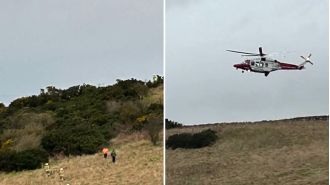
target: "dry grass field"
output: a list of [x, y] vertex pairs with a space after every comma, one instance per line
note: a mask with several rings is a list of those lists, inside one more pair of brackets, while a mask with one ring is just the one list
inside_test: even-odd
[[61, 181], [58, 172], [48, 178], [43, 169], [13, 173], [4, 173], [0, 174], [0, 185], [64, 185], [68, 184], [73, 185], [135, 185], [139, 184], [148, 185], [159, 185], [163, 183], [163, 150], [162, 145], [157, 146], [153, 146], [150, 141], [143, 136], [138, 134], [129, 136], [121, 135], [112, 141], [117, 150], [117, 159], [116, 164], [112, 163], [110, 158], [104, 159], [102, 154], [89, 155], [74, 157], [67, 157], [62, 159], [49, 161], [52, 169], [64, 168], [65, 181]]
[[189, 184], [208, 185], [210, 184], [221, 185], [323, 185], [328, 184], [328, 158], [328, 120], [287, 120], [285, 121], [276, 121], [268, 122], [229, 124], [218, 124], [202, 126], [194, 126], [167, 130], [166, 135], [169, 136], [176, 133], [189, 132], [198, 132], [205, 129], [210, 128], [216, 131], [219, 137], [218, 141], [212, 146], [199, 149], [186, 149], [166, 150], [166, 185], [180, 185]]

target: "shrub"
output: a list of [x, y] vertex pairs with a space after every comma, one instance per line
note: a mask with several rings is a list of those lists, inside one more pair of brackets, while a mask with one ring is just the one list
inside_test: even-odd
[[183, 126], [182, 124], [168, 119], [165, 119], [165, 121], [166, 129], [177, 128], [179, 128]]
[[27, 150], [19, 152], [8, 150], [2, 151], [0, 154], [0, 170], [8, 172], [11, 171], [31, 170], [33, 169], [40, 168], [42, 163], [48, 162], [48, 153], [45, 151], [41, 149], [30, 149], [32, 150]]
[[109, 140], [115, 137], [116, 137], [117, 134], [113, 125], [114, 124], [107, 124], [100, 126], [100, 128], [99, 129], [102, 135], [103, 135], [105, 140]]
[[152, 113], [161, 114], [163, 113], [163, 104], [152, 103], [148, 108], [148, 113]]
[[156, 145], [160, 139], [160, 138], [159, 134], [163, 127], [162, 121], [159, 117], [158, 119], [156, 118], [152, 118], [154, 119], [150, 119], [145, 127], [150, 138], [150, 141], [154, 144], [152, 145]]
[[67, 155], [71, 154], [76, 155], [87, 154], [91, 154], [95, 153], [102, 144], [107, 143], [103, 135], [99, 129], [89, 128], [85, 126], [80, 127], [71, 129], [62, 129], [51, 131], [42, 139], [42, 145], [49, 153], [54, 154], [62, 152]]
[[0, 171], [7, 171], [5, 172], [14, 171], [16, 169], [15, 160], [15, 156], [16, 152], [14, 151], [6, 150], [2, 150], [0, 153]]
[[166, 142], [166, 148], [170, 148], [174, 149], [179, 148], [201, 148], [203, 147], [212, 145], [216, 140], [217, 138], [216, 132], [210, 129], [206, 130], [205, 130], [199, 133], [192, 134], [188, 133], [176, 134], [169, 137]]

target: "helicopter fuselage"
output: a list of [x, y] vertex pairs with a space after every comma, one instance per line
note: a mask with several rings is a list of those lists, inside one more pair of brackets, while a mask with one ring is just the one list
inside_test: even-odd
[[303, 66], [294, 65], [294, 64], [283, 63], [273, 59], [265, 57], [262, 57], [258, 58], [246, 59], [244, 62], [239, 64], [235, 64], [233, 67], [237, 68], [235, 69], [239, 69], [260, 73], [264, 73], [266, 77], [270, 72], [278, 70], [299, 70], [303, 69]]

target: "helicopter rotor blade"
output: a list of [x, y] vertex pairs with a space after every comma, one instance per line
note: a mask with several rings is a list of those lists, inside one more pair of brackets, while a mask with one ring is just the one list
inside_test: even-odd
[[243, 56], [260, 56], [260, 54], [247, 54], [245, 55], [240, 55]]
[[262, 56], [268, 55], [262, 52], [262, 47], [259, 47], [259, 53], [253, 53], [240, 51], [232, 50], [227, 50], [225, 51], [237, 53], [243, 54], [245, 54], [241, 56], [259, 56], [264, 57]]
[[305, 60], [308, 60], [303, 56], [299, 56]]
[[239, 53], [243, 54], [254, 55], [258, 56], [260, 54], [254, 53], [244, 52], [240, 51], [230, 50], [225, 50], [229, 52]]

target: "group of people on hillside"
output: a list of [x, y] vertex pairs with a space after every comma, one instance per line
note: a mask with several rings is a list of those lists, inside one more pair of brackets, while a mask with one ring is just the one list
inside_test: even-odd
[[[104, 156], [104, 157], [106, 160], [109, 154], [110, 154], [112, 158], [112, 162], [115, 163], [117, 154], [116, 153], [115, 149], [113, 147], [110, 153], [109, 149], [106, 147], [105, 146], [102, 150], [102, 152]], [[47, 176], [49, 177], [53, 175], [55, 171], [57, 171], [54, 167], [54, 169], [51, 169], [48, 163], [45, 163], [43, 167]], [[58, 171], [58, 173], [61, 181], [65, 180], [64, 179], [64, 169], [62, 168], [61, 167]]]
[[60, 170], [54, 169], [56, 168], [51, 169], [49, 164], [47, 163], [45, 163], [43, 169], [44, 167], [45, 172], [48, 178], [49, 177], [53, 175], [55, 171], [58, 171], [59, 176], [61, 181], [65, 180], [64, 179], [64, 169], [62, 168], [58, 169]]
[[[103, 156], [104, 154], [104, 159], [108, 159], [107, 158], [109, 154], [109, 149], [105, 147], [102, 149]], [[115, 163], [117, 153], [116, 155], [116, 152], [114, 148], [113, 148], [110, 154], [112, 158], [112, 162]]]

